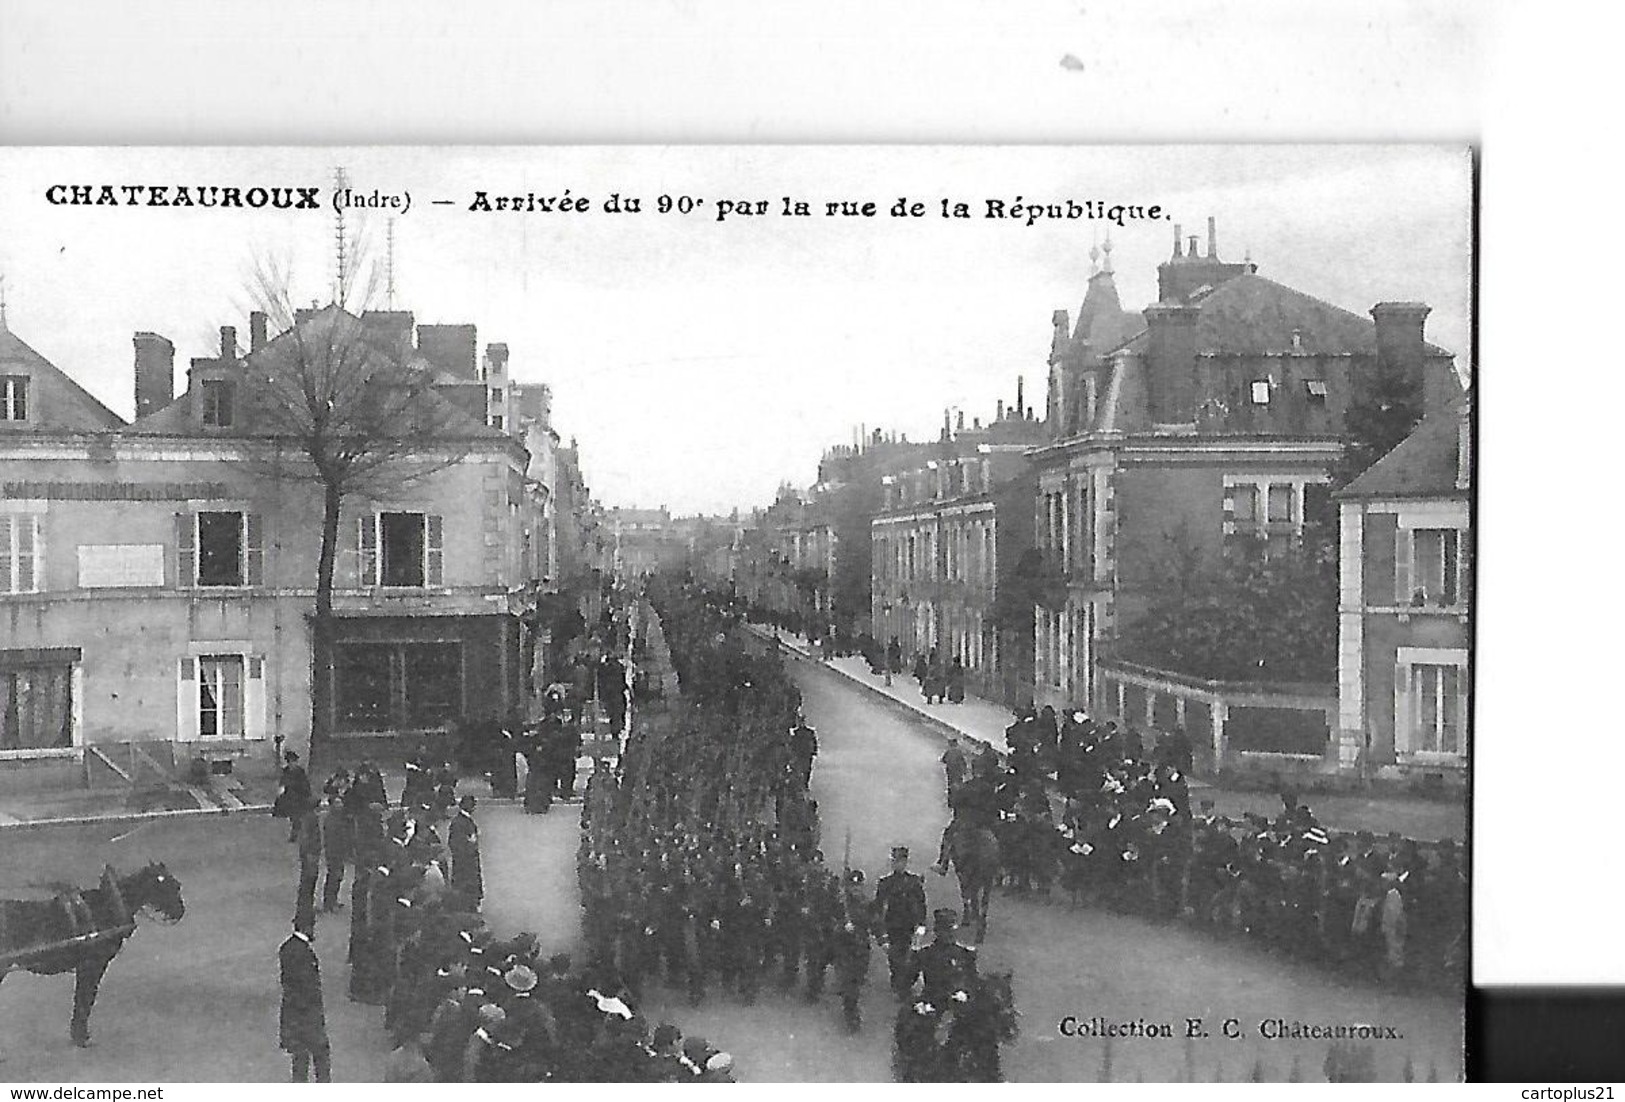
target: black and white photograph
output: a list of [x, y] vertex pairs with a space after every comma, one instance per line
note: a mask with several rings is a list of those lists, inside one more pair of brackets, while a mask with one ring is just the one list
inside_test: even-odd
[[1461, 1082], [1467, 990], [1475, 529], [1475, 149], [1463, 144], [79, 147], [0, 148], [0, 1080], [28, 1083]]

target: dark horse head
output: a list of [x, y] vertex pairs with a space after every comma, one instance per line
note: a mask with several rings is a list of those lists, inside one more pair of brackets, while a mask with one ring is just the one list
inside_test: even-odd
[[168, 923], [178, 922], [184, 915], [185, 907], [180, 883], [162, 862], [153, 862], [131, 875], [121, 878], [118, 886], [132, 915], [142, 910], [150, 910], [161, 921]]

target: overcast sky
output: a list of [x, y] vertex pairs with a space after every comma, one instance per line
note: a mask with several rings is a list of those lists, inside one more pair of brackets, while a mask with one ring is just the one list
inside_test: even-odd
[[[1174, 222], [1205, 238], [1206, 217], [1216, 216], [1221, 259], [1252, 258], [1262, 274], [1363, 315], [1378, 300], [1422, 300], [1433, 306], [1427, 335], [1470, 365], [1471, 160], [1463, 149], [1430, 147], [671, 147], [473, 149], [0, 150], [0, 257], [11, 329], [124, 417], [132, 415], [132, 332], [152, 329], [175, 341], [179, 390], [188, 358], [213, 354], [218, 326], [233, 323], [246, 342], [247, 273], [258, 255], [291, 261], [299, 301], [331, 299], [333, 213], [50, 206], [45, 189], [61, 184], [320, 185], [325, 202], [335, 166], [344, 165], [355, 191], [411, 192], [412, 209], [395, 220], [395, 304], [425, 322], [474, 322], [481, 342], [506, 341], [514, 379], [550, 383], [559, 434], [578, 438], [589, 484], [603, 502], [709, 512], [767, 502], [781, 480], [807, 485], [826, 446], [851, 442], [857, 424], [929, 437], [950, 405], [987, 419], [1024, 374], [1029, 403], [1042, 410], [1052, 310], [1078, 308], [1090, 270], [1089, 249], [1109, 228], [1101, 221], [1016, 222], [983, 218], [986, 198], [1161, 205], [1164, 218], [1109, 227], [1123, 305], [1138, 310], [1156, 298], [1156, 265], [1170, 254]], [[473, 193], [560, 195], [588, 198], [591, 213], [471, 213]], [[770, 201], [768, 216], [715, 221], [720, 199]], [[874, 218], [826, 218], [823, 202], [875, 201]], [[383, 251], [384, 217], [351, 214], [348, 226]], [[926, 203], [925, 218], [893, 220], [885, 213], [900, 195]], [[692, 215], [655, 211], [659, 195], [705, 199]], [[600, 212], [613, 192], [643, 199], [639, 215]], [[941, 197], [969, 202], [971, 220], [940, 218]], [[781, 217], [783, 195], [813, 203], [812, 218]]]

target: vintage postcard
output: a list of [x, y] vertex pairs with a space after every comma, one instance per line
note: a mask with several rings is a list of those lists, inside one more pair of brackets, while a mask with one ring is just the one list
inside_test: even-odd
[[972, 1082], [1457, 1081], [1463, 1077], [1473, 585], [1473, 152], [1460, 146], [13, 148], [0, 151], [0, 1073], [9, 1082]]

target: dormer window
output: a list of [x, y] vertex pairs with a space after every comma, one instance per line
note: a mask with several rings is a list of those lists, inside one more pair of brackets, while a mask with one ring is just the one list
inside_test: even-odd
[[28, 405], [29, 377], [20, 375], [0, 375], [0, 421], [20, 422], [28, 419]]
[[1328, 391], [1327, 383], [1323, 380], [1307, 380], [1305, 384], [1306, 397], [1310, 404], [1324, 405], [1327, 399]]
[[1250, 396], [1252, 404], [1260, 406], [1266, 406], [1270, 404], [1270, 383], [1268, 379], [1253, 380], [1250, 386]]
[[233, 426], [234, 420], [233, 387], [229, 380], [203, 380], [201, 384], [201, 422], [206, 427], [223, 428]]

